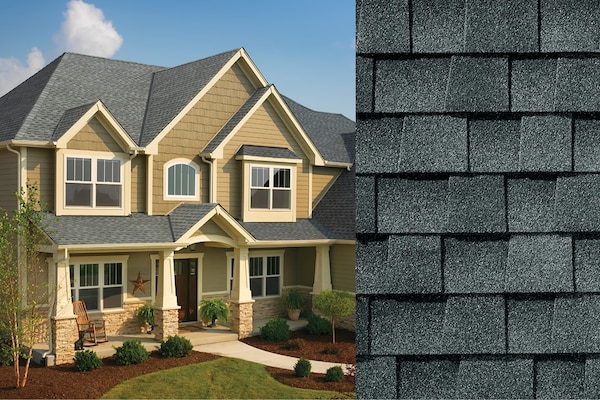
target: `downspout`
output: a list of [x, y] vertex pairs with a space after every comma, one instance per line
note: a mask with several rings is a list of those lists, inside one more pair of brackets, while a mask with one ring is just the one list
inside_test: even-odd
[[216, 203], [216, 198], [213, 187], [214, 184], [213, 179], [213, 170], [214, 166], [213, 163], [213, 159], [208, 158], [204, 155], [201, 155], [201, 160], [205, 163], [209, 165], [209, 203]]
[[18, 166], [17, 173], [17, 183], [19, 188], [19, 192], [20, 192], [21, 186], [21, 167], [22, 169], [21, 162], [21, 152], [10, 147], [10, 143], [6, 145], [7, 150], [17, 155], [17, 159], [18, 163], [17, 168]]

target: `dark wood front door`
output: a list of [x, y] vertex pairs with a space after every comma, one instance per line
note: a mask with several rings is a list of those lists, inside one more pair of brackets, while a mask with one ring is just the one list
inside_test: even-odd
[[198, 272], [197, 259], [176, 259], [174, 262], [176, 293], [178, 304], [181, 308], [179, 311], [179, 322], [197, 321], [197, 311], [198, 307], [197, 290], [197, 276]]

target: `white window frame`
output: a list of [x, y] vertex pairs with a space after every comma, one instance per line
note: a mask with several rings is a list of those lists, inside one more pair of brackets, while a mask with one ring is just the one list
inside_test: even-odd
[[[125, 193], [126, 181], [127, 176], [125, 172], [125, 168], [126, 160], [119, 156], [110, 153], [100, 154], [65, 153], [63, 160], [63, 177], [64, 177], [62, 189], [64, 194], [63, 197], [63, 206], [65, 210], [123, 210], [127, 201]], [[82, 183], [91, 185], [91, 205], [67, 205], [67, 183]], [[119, 206], [96, 206], [96, 200], [97, 186], [108, 185], [116, 185], [120, 185], [120, 202]], [[90, 173], [91, 181], [73, 180], [68, 180], [68, 159], [90, 159]], [[119, 182], [100, 182], [98, 179], [98, 172], [97, 165], [99, 160], [110, 161], [119, 161]]]
[[[179, 158], [177, 159], [171, 160], [164, 165], [163, 175], [164, 189], [163, 196], [165, 200], [200, 200], [200, 168], [198, 164], [193, 161], [188, 159]], [[195, 186], [194, 191], [194, 195], [172, 195], [168, 193], [169, 184], [169, 180], [168, 178], [169, 174], [168, 172], [170, 168], [177, 165], [184, 165], [193, 169], [195, 174], [194, 179], [194, 184]]]
[[[292, 210], [292, 168], [287, 166], [263, 165], [250, 165], [250, 183], [249, 187], [250, 191], [250, 209], [256, 211]], [[259, 190], [268, 191], [268, 207], [252, 207], [252, 190]], [[268, 177], [269, 186], [254, 186], [252, 182], [254, 174], [254, 169], [264, 169], [268, 171]], [[280, 207], [276, 208], [273, 206], [274, 200], [274, 192], [277, 190], [289, 192], [289, 207]], [[275, 170], [287, 170], [289, 175], [289, 187], [275, 187], [274, 184], [275, 179], [274, 178]]]
[[[263, 258], [262, 292], [265, 295], [261, 296], [252, 296], [253, 299], [273, 298], [280, 297], [283, 289], [284, 269], [284, 258], [285, 250], [274, 250], [272, 251], [250, 251], [248, 255], [248, 264], [251, 258]], [[232, 267], [234, 262], [234, 252], [227, 252], [227, 290], [230, 294], [233, 286], [233, 271]], [[266, 295], [266, 280], [267, 276], [279, 276], [279, 293], [276, 295]], [[279, 257], [279, 275], [267, 275], [267, 257]], [[248, 274], [250, 280], [250, 271], [249, 269]]]
[[[89, 289], [98, 289], [98, 309], [87, 309], [91, 311], [122, 310], [125, 302], [127, 290], [127, 266], [128, 256], [114, 258], [71, 258], [69, 261], [69, 270], [73, 265], [73, 277], [70, 288], [73, 294], [73, 301], [79, 300], [79, 291]], [[98, 264], [98, 284], [89, 286], [81, 286], [80, 277], [80, 271], [81, 265], [87, 265], [90, 264]], [[121, 270], [121, 285], [104, 285], [104, 264], [120, 263], [122, 265]], [[105, 288], [113, 288], [115, 287], [121, 287], [121, 298], [120, 307], [104, 308], [104, 298], [102, 290]]]

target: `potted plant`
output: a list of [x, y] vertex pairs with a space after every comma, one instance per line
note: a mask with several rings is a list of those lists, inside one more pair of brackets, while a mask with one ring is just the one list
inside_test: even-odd
[[151, 333], [153, 329], [154, 325], [154, 310], [152, 304], [146, 303], [139, 308], [138, 307], [137, 314], [138, 318], [141, 324], [143, 324], [145, 329], [146, 333]]
[[286, 307], [288, 314], [288, 318], [291, 320], [298, 320], [301, 312], [304, 305], [304, 299], [299, 291], [295, 289], [291, 289], [284, 295], [283, 300], [284, 306]]
[[220, 299], [207, 299], [201, 301], [200, 306], [200, 316], [204, 321], [211, 322], [207, 327], [214, 327], [216, 323], [217, 319], [223, 321], [227, 321], [230, 313], [229, 306], [224, 300]]

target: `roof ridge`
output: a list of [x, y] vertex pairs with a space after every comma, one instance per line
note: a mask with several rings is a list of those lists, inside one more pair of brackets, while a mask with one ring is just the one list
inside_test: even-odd
[[239, 48], [227, 51], [212, 55], [202, 58], [186, 62], [187, 63], [180, 64], [170, 67], [165, 67], [164, 69], [160, 71], [156, 71], [155, 74], [159, 74], [157, 73], [172, 71], [172, 70], [185, 67], [195, 63], [203, 62], [210, 59], [220, 57], [227, 54], [231, 53], [232, 55], [240, 51], [243, 48]]

